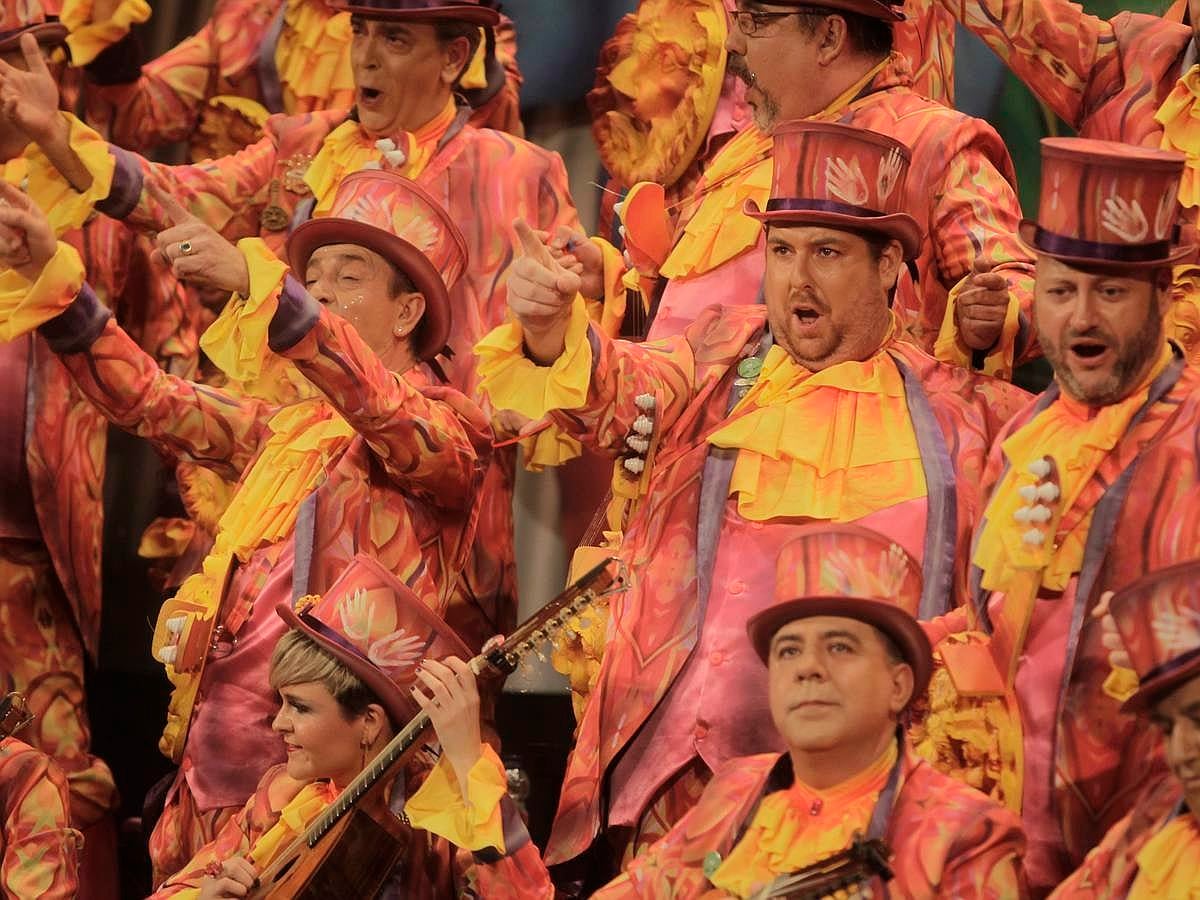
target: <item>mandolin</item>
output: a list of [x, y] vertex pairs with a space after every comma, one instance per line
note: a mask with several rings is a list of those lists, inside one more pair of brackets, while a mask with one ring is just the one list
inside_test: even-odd
[[[419, 713], [401, 729], [379, 754], [309, 826], [304, 833], [260, 874], [258, 886], [250, 898], [321, 900], [328, 898], [375, 898], [401, 858], [412, 832], [388, 807], [387, 790], [411, 756], [433, 737], [428, 714]], [[489, 641], [481, 653], [469, 662], [476, 675], [491, 670], [510, 675], [530, 652], [539, 652], [545, 641], [594, 607], [606, 604], [610, 596], [625, 589], [626, 577], [621, 563], [611, 557], [592, 569], [502, 641]]]
[[874, 896], [873, 882], [878, 878], [885, 882], [892, 878], [893, 873], [889, 865], [890, 850], [881, 839], [864, 839], [861, 833], [856, 833], [852, 845], [847, 849], [817, 862], [796, 872], [781, 876], [766, 888], [754, 895], [752, 900], [772, 900], [779, 897], [788, 900], [822, 900], [826, 898], [860, 898], [868, 900]]

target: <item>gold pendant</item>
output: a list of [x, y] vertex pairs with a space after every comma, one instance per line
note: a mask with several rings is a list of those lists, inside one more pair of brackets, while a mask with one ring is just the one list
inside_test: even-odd
[[284, 162], [285, 172], [283, 179], [283, 186], [287, 191], [304, 196], [311, 195], [312, 191], [305, 179], [307, 172], [313, 161], [313, 156], [309, 154], [299, 153]]
[[277, 232], [287, 230], [289, 223], [289, 217], [285, 210], [278, 205], [272, 204], [264, 209], [260, 216], [260, 223], [263, 228], [269, 231]]

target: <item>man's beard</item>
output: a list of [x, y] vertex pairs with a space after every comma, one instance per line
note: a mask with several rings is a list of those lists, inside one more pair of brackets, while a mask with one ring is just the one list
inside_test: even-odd
[[755, 124], [761, 131], [769, 133], [778, 120], [780, 108], [777, 100], [759, 83], [756, 73], [749, 69], [744, 56], [737, 54], [731, 54], [728, 59], [727, 70], [746, 84], [748, 88], [756, 88], [761, 99], [751, 105]]
[[[1085, 388], [1074, 375], [1065, 361], [1066, 352], [1057, 345], [1046, 344], [1043, 349], [1055, 372], [1055, 376], [1064, 390], [1075, 399], [1092, 406], [1110, 405], [1125, 399], [1136, 385], [1134, 380], [1142, 374], [1148, 362], [1157, 356], [1163, 345], [1165, 334], [1162, 319], [1153, 307], [1148, 312], [1145, 322], [1120, 353], [1107, 380], [1097, 387]], [[1094, 335], [1074, 333], [1063, 343], [1068, 347], [1071, 340]], [[1112, 347], [1112, 342], [1105, 339]]]

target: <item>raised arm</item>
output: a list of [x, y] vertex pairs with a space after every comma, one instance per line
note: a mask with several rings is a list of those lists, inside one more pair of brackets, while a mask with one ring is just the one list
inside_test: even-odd
[[154, 359], [121, 330], [84, 280], [83, 265], [76, 250], [55, 240], [47, 218], [16, 187], [0, 182], [0, 266], [8, 269], [0, 273], [0, 340], [8, 340], [36, 329], [59, 355], [83, 392], [111, 421], [152, 441], [161, 451], [214, 468], [227, 477], [236, 478], [257, 449], [266, 412], [263, 405], [191, 383], [161, 371]]
[[482, 413], [466, 397], [453, 389], [419, 386], [420, 376], [401, 376], [389, 370], [349, 323], [320, 305], [294, 277], [286, 275], [278, 292], [278, 306], [269, 324], [269, 348], [290, 360], [365, 440], [390, 478], [402, 487], [441, 507], [457, 507], [469, 502], [482, 476], [483, 457], [490, 451], [489, 431]]
[[1108, 67], [1119, 64], [1120, 51], [1110, 22], [1085, 12], [1079, 4], [1061, 0], [938, 0], [957, 20], [983, 40], [1036, 95], [1072, 127], [1078, 129], [1096, 93], [1107, 88], [1113, 74]]

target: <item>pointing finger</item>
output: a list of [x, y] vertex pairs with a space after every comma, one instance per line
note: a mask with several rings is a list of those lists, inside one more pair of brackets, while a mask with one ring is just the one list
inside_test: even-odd
[[196, 217], [183, 206], [154, 179], [148, 179], [145, 185], [146, 191], [162, 209], [168, 221], [173, 225], [177, 226], [198, 221]]
[[555, 263], [549, 250], [542, 241], [538, 239], [534, 232], [523, 218], [519, 218], [512, 223], [524, 255], [533, 259], [550, 269], [555, 268]]

